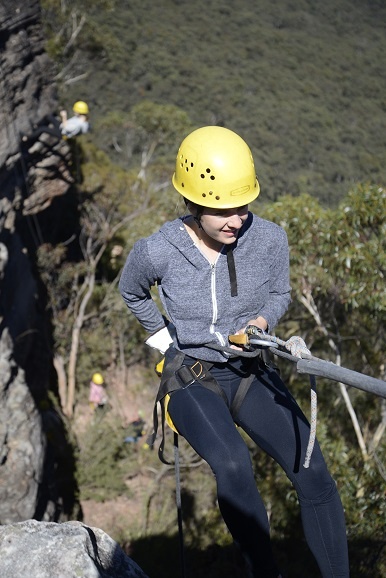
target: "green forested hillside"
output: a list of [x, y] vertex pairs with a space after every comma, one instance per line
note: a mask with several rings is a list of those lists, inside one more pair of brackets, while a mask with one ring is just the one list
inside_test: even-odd
[[[357, 181], [383, 184], [386, 180], [386, 76], [384, 72], [386, 47], [386, 4], [381, 0], [297, 0], [216, 0], [188, 2], [184, 0], [109, 0], [92, 3], [68, 2], [60, 17], [53, 17], [49, 0], [45, 0], [45, 17], [49, 22], [49, 35], [62, 33], [51, 40], [51, 47], [66, 44], [61, 24], [74, 25], [71, 15], [78, 5], [78, 24], [82, 14], [86, 21], [76, 40], [61, 58], [61, 66], [69, 64], [62, 76], [61, 98], [67, 107], [78, 97], [87, 100], [92, 108], [93, 138], [97, 145], [110, 152], [113, 158], [126, 165], [131, 163], [121, 150], [126, 140], [125, 116], [135, 104], [145, 99], [161, 104], [174, 104], [187, 112], [195, 125], [222, 124], [241, 133], [252, 148], [265, 198], [274, 199], [284, 193], [297, 194], [305, 192], [317, 197], [327, 204], [334, 205]], [[111, 120], [106, 133], [105, 114]]]

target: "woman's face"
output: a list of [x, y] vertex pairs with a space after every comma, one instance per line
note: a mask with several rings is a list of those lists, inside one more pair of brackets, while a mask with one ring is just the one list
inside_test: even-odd
[[225, 244], [231, 244], [236, 240], [240, 230], [247, 218], [248, 214], [248, 204], [241, 207], [229, 209], [220, 209], [204, 208], [200, 218], [200, 223], [203, 230], [209, 237], [222, 245]]

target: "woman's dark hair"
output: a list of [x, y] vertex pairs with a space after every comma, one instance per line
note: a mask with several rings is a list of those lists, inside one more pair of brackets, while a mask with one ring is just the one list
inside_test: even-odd
[[202, 206], [189, 200], [184, 197], [183, 198], [186, 206], [190, 205], [194, 207], [196, 210], [196, 214], [192, 216], [199, 227], [200, 228], [202, 228], [201, 223], [201, 217], [205, 207]]

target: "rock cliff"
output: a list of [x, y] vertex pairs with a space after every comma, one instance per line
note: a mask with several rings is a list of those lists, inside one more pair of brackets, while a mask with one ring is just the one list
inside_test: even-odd
[[62, 417], [55, 404], [56, 374], [53, 368], [50, 320], [45, 308], [45, 292], [36, 270], [36, 251], [51, 233], [54, 215], [60, 211], [60, 202], [72, 192], [73, 180], [70, 170], [71, 150], [65, 140], [45, 133], [33, 138], [34, 125], [45, 122], [45, 116], [56, 112], [58, 106], [54, 81], [54, 66], [45, 52], [39, 0], [2, 0], [0, 7], [0, 369], [0, 523], [5, 524], [31, 518], [50, 520], [64, 520], [77, 515], [76, 490], [73, 453]]
[[[106, 533], [76, 521], [82, 518], [75, 478], [75, 462], [69, 432], [59, 408], [56, 375], [53, 364], [52, 327], [46, 304], [46, 293], [36, 265], [38, 248], [45, 243], [57, 244], [73, 235], [66, 224], [62, 226], [65, 204], [75, 207], [76, 189], [71, 171], [73, 143], [63, 140], [60, 135], [47, 131], [58, 108], [54, 80], [54, 67], [44, 50], [39, 0], [2, 0], [0, 7], [0, 334], [0, 576], [19, 578], [71, 577], [96, 578], [147, 578], [143, 572]], [[44, 131], [36, 131], [36, 126], [42, 126]]]

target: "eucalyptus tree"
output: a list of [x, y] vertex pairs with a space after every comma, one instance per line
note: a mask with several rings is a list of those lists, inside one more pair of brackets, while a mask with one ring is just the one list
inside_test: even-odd
[[[357, 186], [334, 210], [323, 208], [316, 199], [306, 195], [295, 197], [286, 196], [270, 206], [265, 207], [263, 214], [281, 224], [286, 230], [289, 238], [291, 262], [291, 278], [294, 302], [284, 322], [287, 331], [301, 331], [315, 355], [324, 356], [357, 371], [384, 379], [384, 357], [386, 306], [385, 278], [386, 264], [385, 232], [386, 224], [386, 191], [380, 186]], [[385, 427], [383, 417], [373, 432], [373, 440], [367, 427], [366, 434], [362, 432], [346, 387], [341, 384], [340, 389], [350, 414], [364, 459], [374, 450]]]

